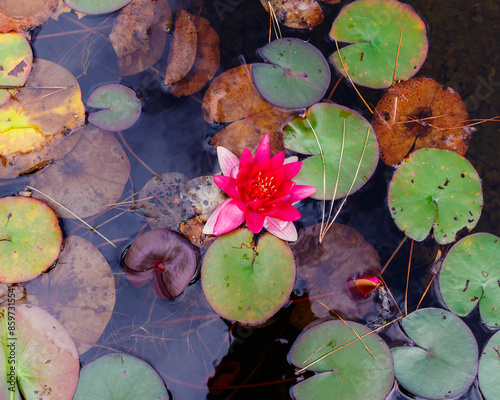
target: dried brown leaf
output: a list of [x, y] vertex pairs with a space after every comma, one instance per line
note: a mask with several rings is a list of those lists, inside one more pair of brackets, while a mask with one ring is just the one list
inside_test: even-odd
[[279, 22], [291, 28], [300, 29], [310, 29], [322, 23], [324, 19], [324, 15], [320, 6], [316, 0], [261, 0], [262, 4], [269, 14], [269, 3], [270, 3]]
[[0, 0], [0, 32], [4, 33], [11, 31], [25, 31], [41, 24], [47, 20], [56, 9], [58, 5], [58, 0]]

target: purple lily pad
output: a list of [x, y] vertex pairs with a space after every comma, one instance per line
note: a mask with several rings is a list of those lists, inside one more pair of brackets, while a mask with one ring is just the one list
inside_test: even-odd
[[196, 253], [189, 241], [167, 228], [159, 228], [147, 232], [138, 237], [131, 245], [124, 259], [126, 275], [134, 286], [141, 287], [153, 278], [153, 289], [156, 296], [161, 299], [169, 299], [179, 296], [191, 281], [195, 273], [197, 264]]

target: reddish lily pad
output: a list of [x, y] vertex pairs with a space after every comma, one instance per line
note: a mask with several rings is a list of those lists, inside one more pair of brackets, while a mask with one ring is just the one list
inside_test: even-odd
[[201, 280], [204, 294], [211, 307], [221, 316], [229, 320], [237, 321], [246, 325], [254, 325], [265, 322], [275, 314], [287, 301], [293, 287], [295, 279], [295, 264], [292, 252], [286, 243], [268, 233], [263, 234], [257, 243], [253, 244], [253, 235], [248, 228], [235, 230], [218, 238], [209, 248], [205, 254], [201, 270]]
[[466, 227], [470, 230], [476, 225], [479, 219], [483, 202], [480, 178], [474, 168], [465, 158], [450, 150], [424, 148], [411, 153], [405, 162], [398, 167], [394, 174], [389, 187], [388, 196], [388, 203], [391, 214], [397, 226], [408, 236], [417, 241], [423, 241], [432, 230], [435, 240], [441, 244], [446, 244], [454, 241], [458, 231]]
[[108, 400], [137, 399], [150, 400], [168, 400], [170, 397], [162, 380], [155, 370], [146, 362], [138, 358], [124, 354], [115, 353], [103, 356], [92, 362], [84, 366], [82, 370], [76, 393], [72, 400], [98, 400], [104, 398]]
[[389, 165], [399, 164], [411, 149], [419, 149], [425, 147], [445, 149], [454, 151], [463, 156], [467, 151], [472, 132], [471, 128], [465, 126], [468, 120], [468, 113], [465, 105], [460, 95], [451, 88], [444, 86], [429, 78], [417, 77], [396, 84], [390, 87], [379, 102], [375, 110], [372, 122], [380, 147], [380, 156], [383, 162]]
[[169, 299], [179, 296], [184, 290], [193, 278], [196, 270], [197, 263], [196, 254], [191, 244], [184, 238], [167, 228], [158, 228], [143, 234], [134, 241], [128, 250], [124, 260], [126, 274], [132, 284], [140, 287], [153, 278], [153, 287], [155, 295], [161, 299]]
[[62, 241], [62, 232], [59, 226], [58, 219], [53, 210], [43, 202], [32, 198], [18, 197], [5, 197], [0, 200], [0, 282], [12, 283], [28, 281], [38, 276], [52, 265], [60, 253]]
[[439, 285], [441, 294], [446, 305], [451, 311], [461, 317], [467, 316], [478, 304], [482, 320], [488, 325], [494, 328], [500, 327], [500, 245], [498, 236], [486, 233], [478, 233], [466, 237], [455, 244], [447, 254], [442, 266], [439, 276]]
[[65, 4], [69, 7], [79, 12], [87, 14], [103, 14], [112, 12], [117, 10], [123, 7], [128, 4], [132, 0], [109, 0], [105, 1], [97, 0], [64, 0]]
[[20, 31], [26, 31], [39, 25], [46, 21], [56, 9], [59, 0], [18, 0], [14, 1], [10, 0], [0, 0], [0, 32]]
[[111, 84], [101, 86], [93, 91], [90, 95], [87, 101], [87, 107], [103, 108], [103, 110], [91, 113], [88, 118], [89, 122], [101, 129], [109, 131], [121, 131], [130, 128], [138, 119], [141, 113], [141, 102], [137, 97], [135, 91], [129, 88], [119, 84]]
[[485, 399], [486, 400], [498, 400], [498, 383], [500, 380], [500, 358], [499, 354], [500, 346], [500, 331], [497, 331], [487, 342], [482, 352], [480, 360], [478, 373], [479, 387]]
[[267, 63], [255, 63], [252, 68], [253, 80], [258, 91], [267, 101], [280, 107], [289, 108], [305, 108], [321, 100], [329, 86], [331, 77], [329, 65], [320, 51], [312, 45], [300, 39], [294, 38], [284, 38], [273, 41], [259, 50], [259, 54]]
[[0, 374], [3, 378], [0, 382], [0, 398], [4, 399], [21, 398], [21, 394], [27, 400], [72, 399], [77, 386], [80, 367], [78, 353], [75, 345], [66, 329], [53, 317], [46, 311], [41, 308], [17, 303], [14, 307], [5, 307], [0, 310]]
[[311, 29], [324, 21], [324, 15], [320, 6], [316, 0], [261, 0], [261, 3], [269, 14], [270, 10], [269, 5], [271, 5], [278, 21], [291, 28], [300, 29]]
[[408, 79], [415, 75], [423, 64], [426, 58], [428, 49], [428, 42], [425, 23], [415, 11], [408, 6], [395, 0], [356, 0], [343, 8], [333, 23], [330, 33], [330, 37], [340, 42], [350, 43], [350, 45], [341, 49], [342, 63], [339, 57], [339, 52], [335, 52], [330, 58], [338, 71], [346, 77], [348, 73], [354, 83], [374, 88], [387, 88], [392, 85], [398, 50], [402, 29], [403, 33], [397, 64], [395, 79]]

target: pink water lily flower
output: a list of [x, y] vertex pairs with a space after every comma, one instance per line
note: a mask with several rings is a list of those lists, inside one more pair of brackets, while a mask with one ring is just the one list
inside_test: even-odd
[[303, 162], [285, 160], [283, 151], [270, 158], [270, 136], [266, 134], [259, 145], [254, 157], [248, 149], [243, 150], [241, 160], [224, 147], [218, 146], [217, 151], [222, 174], [214, 177], [216, 185], [229, 195], [230, 199], [225, 200], [211, 215], [204, 228], [203, 233], [207, 234], [220, 235], [234, 230], [244, 222], [253, 233], [259, 233], [263, 227], [279, 238], [289, 241], [297, 241], [297, 231], [292, 221], [298, 220], [301, 216], [299, 212], [292, 204], [311, 195], [316, 191], [314, 187], [296, 184], [291, 180], [298, 174]]

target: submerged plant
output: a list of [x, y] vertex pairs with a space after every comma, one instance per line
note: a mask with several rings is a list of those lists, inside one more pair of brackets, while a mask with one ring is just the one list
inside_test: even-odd
[[283, 151], [270, 158], [270, 138], [266, 133], [253, 157], [248, 149], [244, 150], [240, 160], [228, 150], [221, 146], [217, 148], [218, 156], [223, 176], [214, 176], [215, 183], [231, 197], [223, 202], [214, 212], [208, 220], [202, 233], [220, 235], [234, 230], [245, 221], [249, 229], [255, 234], [259, 233], [263, 227], [278, 238], [294, 242], [297, 238], [297, 230], [292, 222], [301, 218], [299, 211], [291, 204], [312, 195], [317, 189], [306, 185], [297, 185], [291, 180], [298, 174], [303, 162], [286, 162]]

